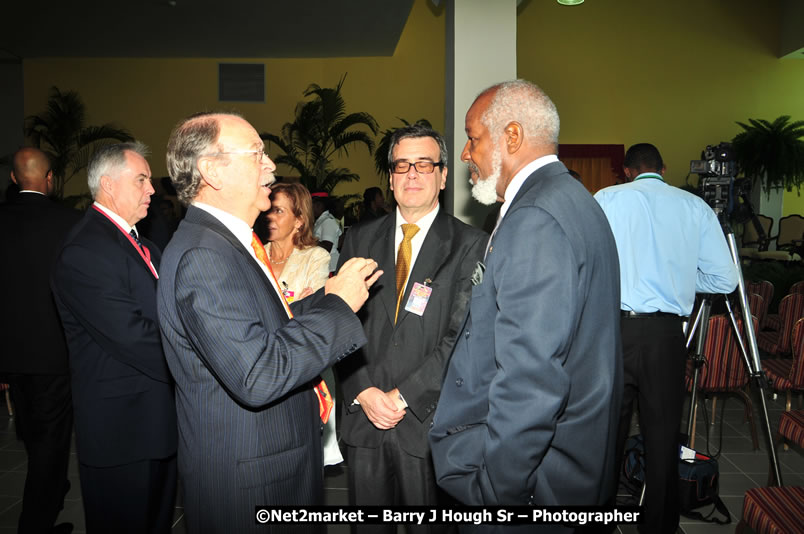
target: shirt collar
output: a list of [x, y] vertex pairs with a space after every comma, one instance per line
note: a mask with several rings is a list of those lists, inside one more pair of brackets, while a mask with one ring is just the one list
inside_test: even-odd
[[[423, 235], [425, 235], [429, 229], [438, 213], [440, 208], [440, 204], [436, 204], [435, 208], [421, 218], [415, 223], [420, 228], [419, 232]], [[407, 222], [404, 218], [398, 206], [396, 207], [396, 227], [400, 229], [402, 224], [407, 224]]]
[[38, 194], [44, 196], [48, 196], [43, 193], [39, 191], [31, 190], [20, 190], [19, 193], [33, 193]]
[[136, 226], [132, 226], [128, 224], [125, 220], [116, 213], [112, 211], [108, 208], [96, 201], [92, 204], [104, 213], [120, 226], [126, 233], [130, 233], [133, 228], [139, 238], [139, 234], [136, 230]]
[[503, 218], [507, 212], [511, 204], [527, 178], [534, 172], [550, 163], [559, 161], [556, 155], [550, 154], [539, 158], [529, 163], [519, 171], [509, 183], [504, 194], [504, 202], [500, 210], [499, 221]]
[[636, 176], [632, 181], [636, 181], [642, 179], [657, 179], [661, 181], [663, 181], [663, 177], [659, 174], [655, 172], [645, 172]]
[[234, 234], [237, 240], [241, 242], [247, 251], [252, 251], [251, 245], [252, 241], [253, 231], [243, 220], [221, 209], [195, 200], [192, 205], [198, 207], [211, 215], [217, 219], [229, 230]]

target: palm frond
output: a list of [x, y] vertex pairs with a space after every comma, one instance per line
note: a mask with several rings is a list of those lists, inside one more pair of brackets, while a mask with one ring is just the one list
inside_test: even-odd
[[804, 121], [789, 122], [791, 118], [789, 115], [782, 115], [771, 122], [763, 119], [748, 119], [750, 126], [743, 123], [737, 122], [744, 130], [736, 135], [732, 141], [739, 169], [755, 183], [760, 181], [767, 192], [775, 188], [784, 188], [791, 191], [794, 186], [799, 191], [804, 178]]
[[346, 104], [341, 93], [346, 77], [345, 73], [334, 88], [322, 87], [312, 82], [303, 93], [308, 100], [299, 102], [294, 109], [294, 120], [282, 126], [279, 135], [265, 132], [260, 136], [284, 153], [273, 158], [275, 162], [286, 165], [299, 172], [302, 183], [311, 190], [318, 189], [330, 192], [339, 182], [359, 180], [359, 176], [346, 169], [331, 169], [333, 156], [342, 153], [348, 157], [350, 148], [356, 144], [365, 145], [371, 154], [374, 148], [374, 137], [379, 129], [375, 119], [369, 114], [364, 112], [346, 113]]

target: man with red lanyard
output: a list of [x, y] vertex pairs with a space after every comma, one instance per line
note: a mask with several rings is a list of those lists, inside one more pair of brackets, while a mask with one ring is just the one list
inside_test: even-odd
[[171, 526], [176, 490], [176, 458], [177, 436], [173, 384], [162, 349], [157, 318], [156, 297], [160, 252], [154, 244], [138, 234], [135, 225], [146, 216], [153, 190], [145, 146], [138, 142], [109, 145], [96, 151], [88, 167], [88, 184], [94, 203], [64, 241], [53, 271], [51, 284], [65, 331], [69, 351], [75, 418], [76, 443], [87, 532], [168, 532]]

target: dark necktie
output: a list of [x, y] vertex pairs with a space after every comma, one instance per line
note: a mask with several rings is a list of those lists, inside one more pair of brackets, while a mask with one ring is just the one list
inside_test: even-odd
[[130, 230], [130, 234], [138, 246], [144, 251], [144, 248], [135, 230], [133, 228]]

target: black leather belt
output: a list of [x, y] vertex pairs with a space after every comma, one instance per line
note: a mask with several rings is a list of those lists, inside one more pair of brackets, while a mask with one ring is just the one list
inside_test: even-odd
[[621, 318], [627, 318], [634, 319], [639, 318], [672, 317], [682, 319], [686, 319], [686, 317], [683, 317], [676, 314], [663, 312], [659, 311], [650, 313], [637, 313], [637, 312], [621, 310]]

